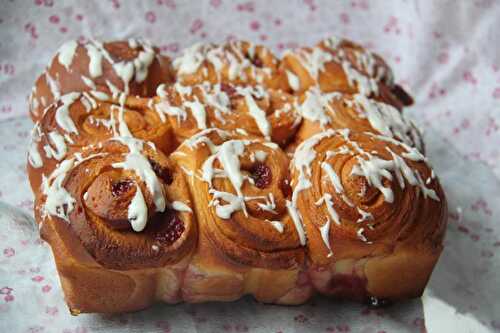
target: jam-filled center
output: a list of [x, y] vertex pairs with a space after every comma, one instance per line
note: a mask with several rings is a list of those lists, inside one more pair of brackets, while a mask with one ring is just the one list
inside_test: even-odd
[[220, 85], [220, 89], [230, 97], [234, 96], [236, 94], [236, 90], [232, 85], [225, 83], [221, 83]]
[[90, 212], [99, 217], [110, 227], [114, 229], [130, 229], [130, 223], [128, 220], [128, 208], [137, 190], [137, 186], [135, 180], [124, 178], [117, 170], [104, 172], [96, 177], [87, 189], [86, 193], [83, 197], [85, 205]]
[[161, 245], [171, 245], [180, 238], [185, 230], [185, 226], [183, 221], [179, 217], [175, 211], [168, 208], [164, 213], [156, 214], [151, 223], [152, 232], [154, 235], [154, 240]]
[[111, 192], [113, 196], [118, 197], [123, 195], [131, 189], [134, 183], [130, 180], [119, 180], [114, 182], [113, 182], [111, 186]]
[[253, 166], [249, 169], [250, 177], [253, 179], [255, 186], [261, 189], [266, 188], [271, 183], [272, 179], [272, 174], [271, 170], [268, 166], [263, 163], [256, 163], [252, 165]]
[[259, 68], [262, 68], [264, 64], [263, 65], [263, 61], [257, 56], [252, 57], [254, 58], [250, 58], [251, 63], [255, 66]]

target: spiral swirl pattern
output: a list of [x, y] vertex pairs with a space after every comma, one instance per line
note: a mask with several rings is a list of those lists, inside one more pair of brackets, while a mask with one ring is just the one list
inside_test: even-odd
[[158, 112], [167, 116], [180, 142], [203, 130], [213, 127], [231, 131], [238, 131], [242, 134], [253, 136], [263, 137], [284, 146], [293, 136], [301, 122], [301, 118], [295, 109], [296, 101], [295, 96], [279, 91], [272, 90], [268, 91], [259, 86], [255, 87], [249, 86], [239, 86], [224, 83], [215, 85], [205, 84], [186, 86], [176, 83], [164, 91], [158, 90], [161, 96], [155, 106]]
[[240, 139], [224, 131], [209, 129], [194, 136], [185, 142], [174, 155], [175, 160], [191, 175], [190, 187], [197, 192], [195, 203], [198, 220], [209, 238], [232, 259], [237, 262], [260, 267], [284, 268], [295, 267], [304, 259], [294, 225], [286, 210], [286, 201], [290, 194], [288, 186], [288, 158], [275, 144], [255, 139]]
[[[28, 157], [28, 168], [30, 176], [30, 182], [33, 188], [39, 188], [42, 177], [50, 175], [57, 164], [70, 154], [77, 152], [84, 147], [109, 139], [115, 136], [128, 136], [150, 141], [166, 155], [175, 149], [175, 141], [172, 129], [168, 122], [162, 122], [158, 113], [148, 105], [150, 100], [120, 95], [120, 99], [114, 99], [105, 94], [97, 92], [88, 93], [84, 92], [67, 94], [47, 108], [43, 117], [35, 126], [34, 133]], [[40, 168], [43, 172], [33, 172]]]
[[[186, 188], [183, 172], [164, 155], [140, 140], [131, 139], [123, 141], [111, 140], [95, 146], [90, 146], [79, 155], [73, 155], [64, 160], [42, 186], [43, 194], [37, 199], [44, 203], [39, 214], [58, 228], [70, 228], [76, 235], [85, 249], [104, 267], [116, 269], [135, 269], [147, 267], [158, 267], [174, 263], [182, 258], [193, 248], [196, 237], [196, 225], [193, 217], [190, 195]], [[65, 220], [69, 223], [62, 223], [56, 220]]]
[[444, 212], [441, 200], [443, 193], [438, 181], [426, 163], [425, 157], [417, 150], [399, 141], [375, 134], [352, 132], [345, 130], [329, 130], [316, 135], [305, 141], [297, 148], [292, 163], [292, 176], [293, 198], [309, 239], [309, 249], [314, 262], [326, 263], [332, 255], [338, 260], [354, 256], [350, 251], [352, 242], [365, 244], [362, 251], [372, 254], [392, 248], [396, 242], [415, 241], [422, 235], [417, 229], [433, 230], [435, 234], [429, 241], [439, 243], [444, 227], [443, 218]]

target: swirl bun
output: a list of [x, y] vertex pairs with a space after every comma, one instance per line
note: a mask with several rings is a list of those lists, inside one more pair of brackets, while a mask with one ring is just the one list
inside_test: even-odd
[[[75, 154], [61, 162], [56, 170], [42, 185], [42, 195], [36, 200], [40, 215], [43, 221], [41, 234], [46, 236], [44, 229], [46, 223], [53, 223], [64, 228], [69, 226], [85, 248], [101, 266], [113, 269], [135, 269], [149, 267], [160, 267], [180, 260], [184, 255], [192, 250], [196, 233], [196, 227], [192, 213], [190, 196], [186, 188], [182, 171], [160, 152], [143, 142], [135, 139], [129, 139], [122, 142], [115, 140], [107, 141], [95, 146], [89, 146], [79, 154]], [[63, 220], [69, 223], [62, 223], [57, 220]]]
[[163, 86], [158, 90], [160, 97], [155, 106], [158, 112], [167, 116], [177, 137], [180, 142], [205, 129], [215, 127], [225, 130], [232, 131], [236, 130], [251, 136], [263, 137], [284, 146], [292, 138], [301, 122], [301, 118], [295, 109], [296, 97], [282, 91], [266, 90], [259, 86], [238, 86], [228, 83], [211, 85], [207, 83], [191, 86], [185, 86], [177, 83], [162, 90]]
[[323, 41], [313, 48], [307, 47], [285, 52], [280, 68], [286, 75], [288, 84], [291, 89], [299, 94], [304, 92], [312, 86], [319, 86], [320, 90], [325, 93], [336, 92], [352, 94], [358, 93], [392, 105], [399, 109], [406, 105], [412, 105], [411, 97], [399, 86], [394, 86], [392, 72], [385, 62], [378, 56], [351, 42], [333, 37]]
[[[239, 297], [250, 290], [242, 290], [245, 279], [255, 279], [274, 278], [279, 285], [267, 289], [266, 294], [258, 291], [253, 294], [262, 301], [276, 301], [296, 285], [305, 257], [296, 227], [286, 209], [289, 193], [288, 158], [276, 144], [257, 139], [239, 138], [218, 129], [209, 129], [199, 133], [188, 140], [173, 154], [174, 158], [190, 177], [189, 185], [192, 191], [196, 191], [195, 202], [195, 209], [201, 230], [200, 240], [208, 249], [200, 253], [200, 257], [195, 257], [188, 272], [208, 271], [206, 278], [208, 282], [213, 274], [218, 276], [228, 267], [234, 266], [243, 272], [242, 280], [234, 282], [236, 288], [232, 291]], [[201, 289], [206, 292], [206, 286], [190, 283], [188, 274], [189, 297], [196, 298], [197, 290]], [[210, 259], [210, 252], [217, 252], [223, 263], [213, 264]], [[260, 284], [254, 288], [265, 291]]]
[[231, 83], [237, 85], [262, 85], [268, 88], [278, 89], [284, 87], [284, 83], [281, 76], [278, 71], [279, 61], [270, 50], [263, 46], [244, 41], [232, 41], [219, 46], [212, 44], [196, 44], [191, 47], [184, 50], [182, 55], [174, 61], [173, 65], [175, 70], [178, 82], [184, 85], [193, 85], [208, 82], [212, 84], [221, 83]]
[[302, 142], [313, 135], [328, 129], [340, 129], [347, 128], [357, 132], [368, 132], [383, 135], [400, 141], [423, 152], [424, 148], [421, 136], [414, 124], [396, 109], [390, 105], [370, 99], [361, 94], [351, 95], [334, 92], [326, 94], [313, 87], [308, 90], [300, 97], [297, 109], [303, 120], [300, 128], [295, 138], [295, 142]]
[[[369, 284], [364, 292], [372, 296], [393, 298], [401, 292], [400, 286], [408, 287], [408, 283], [404, 277], [397, 277], [397, 271], [402, 268], [401, 263], [385, 268], [393, 270], [391, 278], [372, 285], [367, 267], [381, 258], [387, 262], [394, 256], [401, 256], [404, 249], [412, 252], [413, 262], [406, 265], [421, 268], [406, 292], [411, 293], [425, 285], [440, 252], [445, 223], [446, 207], [443, 191], [423, 155], [416, 149], [394, 139], [370, 133], [352, 132], [345, 130], [329, 130], [311, 137], [297, 148], [292, 163], [293, 204], [299, 218], [304, 225], [308, 238], [308, 246], [310, 257], [316, 266], [312, 273], [326, 269], [331, 270], [330, 280], [334, 278], [336, 265], [346, 260], [363, 262], [362, 266], [349, 273]], [[320, 291], [328, 293], [331, 284], [323, 277], [312, 280]], [[389, 282], [398, 282], [398, 288], [394, 288]], [[422, 260], [422, 267], [417, 264], [417, 260]]]
[[121, 93], [146, 97], [154, 96], [158, 85], [172, 82], [173, 78], [170, 61], [168, 57], [160, 55], [157, 49], [142, 40], [131, 39], [127, 41], [119, 41], [104, 43], [93, 41], [84, 42], [70, 41], [61, 46], [57, 54], [51, 61], [44, 73], [37, 78], [29, 100], [30, 115], [34, 121], [38, 121], [43, 115], [45, 109], [62, 96], [74, 92], [84, 92], [97, 91], [116, 96]]

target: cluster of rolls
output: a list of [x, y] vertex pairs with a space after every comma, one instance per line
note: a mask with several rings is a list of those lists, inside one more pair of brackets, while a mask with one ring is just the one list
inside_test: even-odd
[[301, 304], [316, 293], [376, 303], [420, 296], [442, 249], [447, 210], [443, 191], [424, 154], [424, 148], [419, 131], [401, 112], [403, 107], [412, 103], [411, 97], [394, 82], [390, 67], [377, 55], [352, 42], [331, 37], [315, 46], [289, 50], [279, 60], [268, 48], [242, 41], [193, 45], [172, 61], [146, 42], [134, 39], [109, 43], [69, 41], [61, 47], [35, 85], [29, 99], [30, 114], [35, 122], [27, 163], [30, 182], [35, 195], [35, 215], [43, 238], [51, 245], [64, 293], [71, 312], [122, 312], [142, 309], [157, 301], [174, 302], [233, 301], [247, 294], [264, 303]]

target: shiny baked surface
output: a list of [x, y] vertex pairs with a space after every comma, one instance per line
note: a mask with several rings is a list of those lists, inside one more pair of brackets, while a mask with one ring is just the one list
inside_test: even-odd
[[47, 69], [37, 80], [30, 97], [30, 114], [36, 122], [28, 155], [29, 179], [36, 197], [35, 213], [42, 237], [51, 244], [69, 308], [74, 312], [120, 312], [141, 309], [156, 301], [175, 302], [230, 301], [249, 293], [263, 303], [302, 304], [316, 292], [361, 300], [397, 300], [420, 295], [440, 254], [446, 221], [446, 197], [426, 158], [420, 133], [402, 111], [413, 100], [394, 80], [391, 70], [383, 59], [351, 41], [330, 38], [312, 46], [286, 51], [281, 60], [265, 47], [242, 41], [193, 46], [172, 62], [146, 42], [134, 40], [105, 43], [91, 41], [86, 43], [68, 42], [61, 47]]

